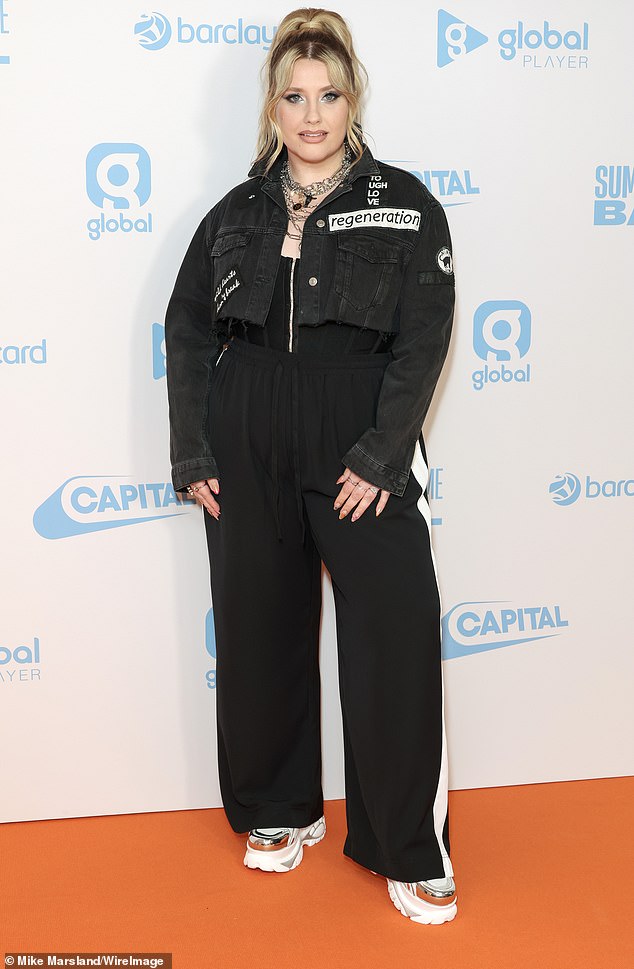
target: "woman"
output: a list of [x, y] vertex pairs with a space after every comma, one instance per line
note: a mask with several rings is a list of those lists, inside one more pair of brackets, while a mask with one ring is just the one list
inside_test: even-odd
[[223, 806], [233, 830], [248, 833], [244, 865], [269, 871], [290, 871], [325, 834], [321, 781], [319, 643], [321, 560], [330, 572], [335, 600], [343, 726], [348, 834], [342, 852], [387, 880], [390, 897], [401, 913], [423, 924], [446, 922], [456, 915], [456, 891], [449, 854], [447, 756], [444, 730], [439, 595], [430, 536], [426, 459], [421, 427], [446, 356], [453, 320], [454, 290], [450, 236], [442, 208], [413, 174], [375, 160], [364, 140], [360, 116], [365, 70], [357, 58], [346, 22], [335, 12], [312, 8], [295, 10], [282, 19], [265, 62], [266, 96], [261, 116], [257, 156], [246, 180], [227, 193], [202, 220], [185, 255], [165, 317], [173, 484], [193, 495], [205, 510], [216, 637], [218, 760]]

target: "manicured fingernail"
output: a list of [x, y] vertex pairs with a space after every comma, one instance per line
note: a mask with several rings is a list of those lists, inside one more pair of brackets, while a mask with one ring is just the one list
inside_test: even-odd
[[353, 522], [356, 521], [359, 516], [353, 514], [351, 519]]

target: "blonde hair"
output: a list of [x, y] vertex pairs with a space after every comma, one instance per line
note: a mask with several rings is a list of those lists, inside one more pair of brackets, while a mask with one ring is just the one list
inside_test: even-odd
[[275, 117], [276, 108], [284, 92], [290, 86], [295, 62], [301, 58], [318, 60], [326, 65], [330, 81], [337, 90], [344, 94], [348, 102], [348, 114], [346, 136], [353, 155], [353, 165], [363, 152], [362, 103], [368, 81], [367, 71], [356, 55], [350, 30], [345, 20], [336, 12], [319, 8], [299, 8], [286, 15], [280, 23], [260, 72], [265, 93], [263, 107], [260, 114], [255, 158], [253, 164], [266, 160], [264, 172], [268, 172], [283, 148], [282, 134]]

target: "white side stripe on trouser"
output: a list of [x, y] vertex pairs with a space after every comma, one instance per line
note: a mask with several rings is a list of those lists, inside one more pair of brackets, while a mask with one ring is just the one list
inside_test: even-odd
[[[444, 680], [441, 661], [441, 675], [442, 745], [440, 771], [433, 809], [435, 833], [442, 856], [445, 875], [449, 876], [454, 874], [452, 864], [442, 839], [442, 831], [447, 813], [448, 801], [448, 765], [444, 710]], [[436, 562], [432, 545], [431, 510], [425, 496], [425, 491], [429, 477], [429, 472], [424, 459], [419, 439], [416, 443], [411, 471], [421, 487], [422, 493], [417, 503], [418, 508], [427, 523], [431, 553], [439, 599], [440, 611], [442, 617], [442, 607]]]

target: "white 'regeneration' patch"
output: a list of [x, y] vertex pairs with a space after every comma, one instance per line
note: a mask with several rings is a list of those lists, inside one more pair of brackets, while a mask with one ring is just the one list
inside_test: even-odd
[[437, 254], [437, 263], [440, 269], [445, 273], [449, 275], [453, 273], [452, 255], [448, 247], [442, 247]]
[[381, 208], [360, 210], [346, 213], [329, 215], [329, 231], [337, 231], [365, 226], [369, 227], [376, 226], [386, 226], [397, 229], [419, 230], [421, 213], [416, 210], [402, 208], [382, 207]]

